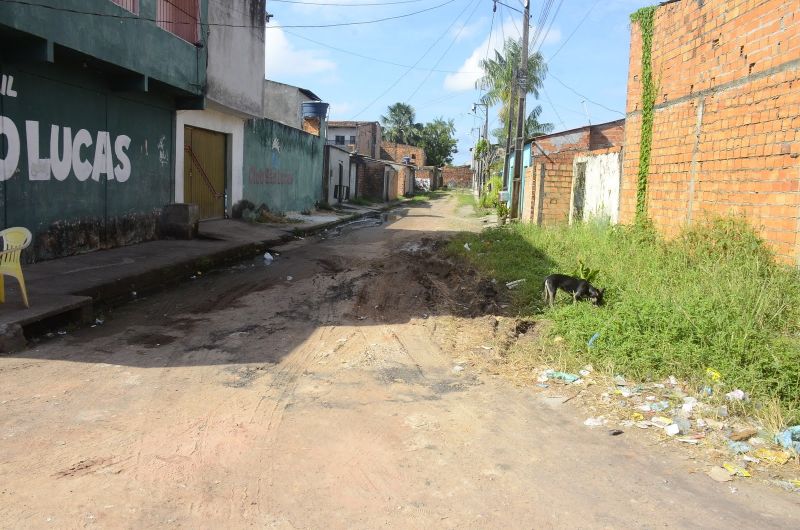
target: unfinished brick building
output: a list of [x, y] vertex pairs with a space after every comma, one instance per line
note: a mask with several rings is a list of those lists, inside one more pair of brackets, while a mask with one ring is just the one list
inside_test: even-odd
[[[664, 4], [655, 9], [651, 53], [656, 90], [646, 198], [647, 214], [665, 235], [675, 235], [683, 226], [717, 215], [743, 215], [755, 226], [784, 261], [798, 263], [800, 203], [800, 1], [707, 0], [703, 2], [684, 0]], [[640, 149], [642, 127], [642, 36], [640, 24], [634, 23], [632, 28], [627, 100], [627, 115], [620, 214], [622, 222], [631, 222], [635, 219]]]
[[444, 185], [453, 188], [471, 188], [472, 186], [474, 172], [469, 165], [464, 165], [460, 166], [446, 166], [442, 168], [442, 180]]
[[424, 149], [420, 147], [397, 143], [389, 142], [383, 140], [381, 143], [381, 159], [401, 163], [409, 164], [414, 166], [421, 167], [426, 165], [426, 155]]
[[542, 225], [550, 225], [569, 222], [570, 210], [573, 199], [573, 180], [576, 174], [574, 164], [576, 156], [585, 156], [598, 153], [620, 152], [623, 137], [625, 120], [616, 121], [569, 130], [538, 137], [530, 141], [531, 163], [524, 171], [520, 215], [522, 220]]

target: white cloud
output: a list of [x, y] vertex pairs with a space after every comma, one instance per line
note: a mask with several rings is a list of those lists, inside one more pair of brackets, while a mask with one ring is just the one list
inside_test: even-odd
[[460, 42], [477, 34], [481, 31], [485, 31], [486, 23], [484, 19], [471, 24], [456, 23], [451, 30], [451, 33], [456, 42]]
[[[507, 18], [501, 26], [491, 33], [491, 42], [489, 37], [483, 40], [472, 52], [455, 74], [448, 74], [444, 80], [444, 88], [449, 91], [461, 91], [474, 90], [476, 81], [481, 77], [480, 61], [487, 56], [487, 46], [489, 51], [489, 57], [494, 57], [494, 50], [502, 50], [504, 38], [518, 38], [518, 32], [519, 24]], [[561, 40], [561, 32], [556, 28], [552, 28], [544, 38], [544, 45], [555, 44]], [[535, 28], [530, 28], [530, 34], [531, 40], [535, 33]]]
[[282, 29], [266, 29], [265, 42], [265, 74], [268, 79], [275, 79], [281, 76], [306, 75], [337, 70], [337, 64], [326, 57], [325, 53], [309, 49], [305, 50], [296, 48], [290, 43]]

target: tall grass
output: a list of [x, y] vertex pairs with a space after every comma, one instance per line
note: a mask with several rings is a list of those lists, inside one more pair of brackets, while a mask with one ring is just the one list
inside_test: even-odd
[[[580, 357], [598, 366], [642, 378], [655, 378], [672, 374], [701, 384], [708, 366], [722, 373], [725, 388], [739, 388], [764, 401], [779, 399], [785, 419], [800, 423], [800, 274], [794, 269], [777, 264], [761, 240], [741, 219], [723, 219], [689, 229], [674, 240], [664, 241], [651, 230], [595, 224], [553, 228], [517, 225], [504, 229], [490, 229], [478, 235], [463, 235], [451, 244], [452, 252], [459, 253], [502, 282], [526, 277], [523, 288], [514, 292], [516, 308], [523, 314], [543, 313], [553, 321], [553, 332], [561, 336]], [[541, 297], [542, 279], [551, 272], [571, 273], [580, 261], [599, 272], [595, 284], [606, 288], [606, 305], [599, 309], [586, 303], [574, 304], [561, 297], [555, 309], [544, 309]], [[601, 335], [589, 349], [587, 340], [596, 332]], [[470, 239], [472, 251], [467, 253], [462, 244]]]

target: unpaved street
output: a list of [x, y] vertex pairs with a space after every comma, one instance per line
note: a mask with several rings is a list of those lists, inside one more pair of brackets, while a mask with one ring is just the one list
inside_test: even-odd
[[[492, 290], [466, 274], [453, 275], [446, 261], [434, 256], [435, 238], [461, 229], [479, 230], [482, 224], [449, 197], [396, 210], [380, 225], [374, 219], [274, 249], [280, 254], [269, 268], [257, 260], [204, 276], [116, 310], [103, 325], [72, 332], [0, 360], [0, 521], [2, 528], [245, 528], [644, 528], [669, 527], [740, 528], [800, 528], [798, 497], [757, 483], [716, 484], [679, 455], [648, 444], [631, 433], [616, 437], [582, 426], [585, 415], [570, 403], [554, 402], [468, 365], [453, 369], [461, 353], [440, 339], [439, 319], [458, 317], [466, 329], [492, 311]], [[461, 282], [467, 295], [454, 303], [464, 314], [443, 314], [438, 285]]]

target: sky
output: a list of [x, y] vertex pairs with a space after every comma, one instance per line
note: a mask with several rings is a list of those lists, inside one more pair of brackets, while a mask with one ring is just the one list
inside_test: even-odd
[[[389, 105], [399, 102], [409, 103], [416, 111], [416, 122], [425, 123], [440, 117], [455, 120], [458, 147], [453, 164], [467, 164], [485, 118], [483, 107], [471, 108], [482, 96], [475, 82], [481, 75], [479, 61], [501, 49], [505, 38], [521, 39], [523, 0], [505, 0], [495, 5], [492, 0], [267, 0], [267, 11], [273, 16], [266, 27], [266, 78], [308, 89], [330, 104], [329, 120], [379, 121]], [[542, 16], [548, 0], [537, 0], [531, 3], [531, 49], [541, 52], [549, 68], [538, 100], [529, 95], [526, 107], [543, 106], [540, 121], [552, 123], [557, 131], [624, 118], [629, 53], [630, 14], [653, 0], [550, 0], [546, 20]], [[489, 108], [489, 131], [498, 127], [497, 108]]]

